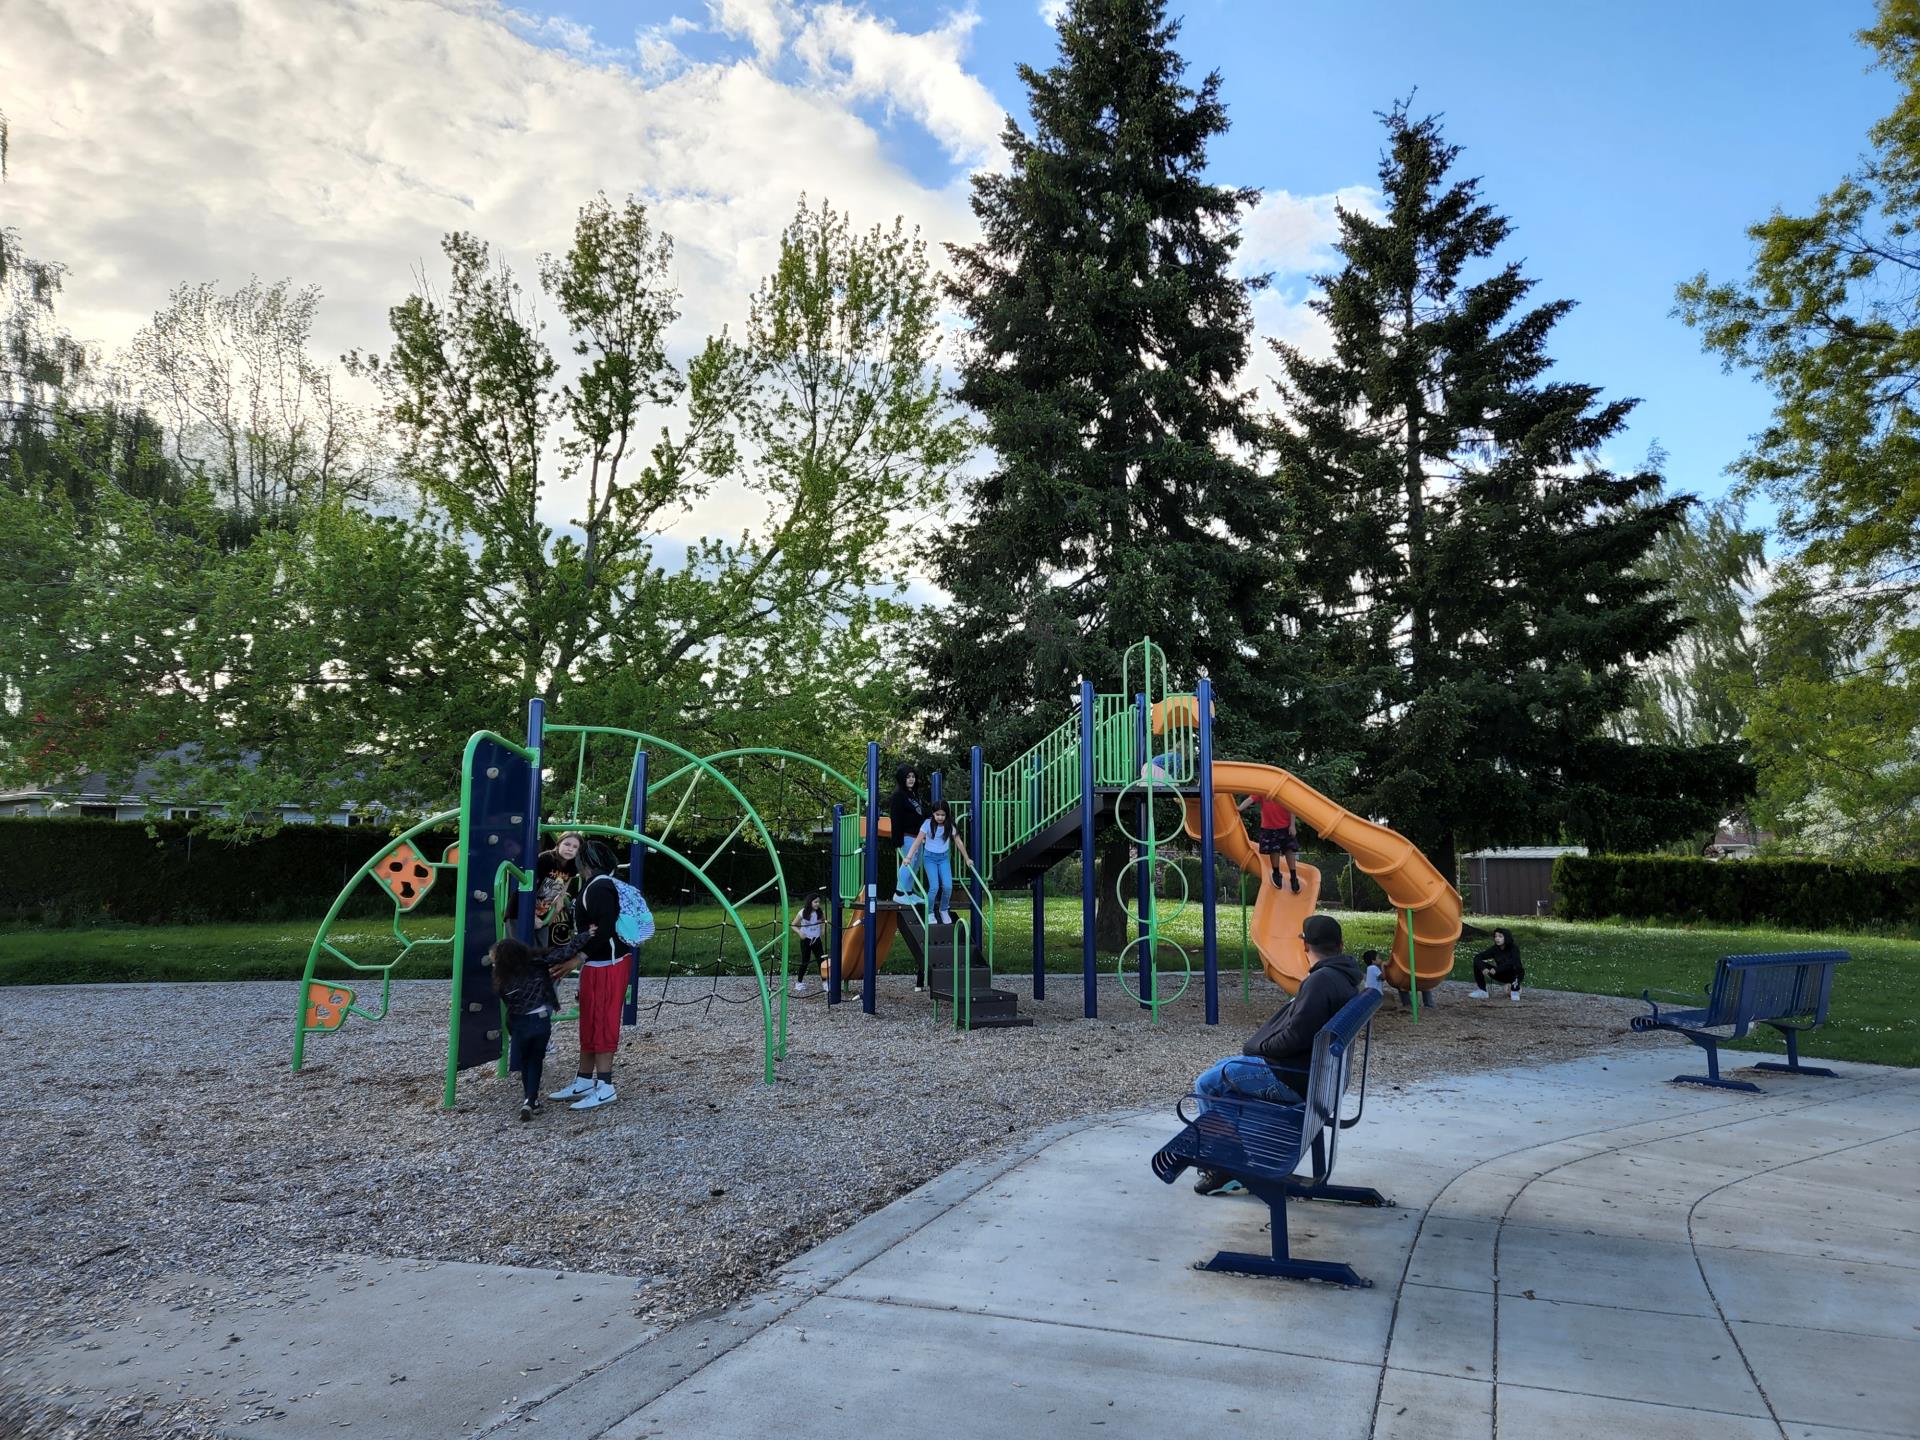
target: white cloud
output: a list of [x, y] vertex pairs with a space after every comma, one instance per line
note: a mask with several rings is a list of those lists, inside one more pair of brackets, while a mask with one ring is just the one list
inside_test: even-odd
[[798, 19], [792, 6], [787, 0], [707, 0], [708, 9], [714, 28], [724, 34], [749, 39], [761, 61], [770, 61], [778, 55]]
[[964, 67], [963, 58], [978, 15], [970, 10], [952, 15], [940, 28], [915, 34], [901, 31], [890, 23], [840, 2], [815, 6], [795, 46], [796, 52], [846, 100], [881, 100], [903, 109], [943, 143], [955, 163], [995, 169], [1003, 158], [999, 139], [1006, 115], [987, 87]]
[[1302, 274], [1324, 268], [1334, 260], [1333, 245], [1339, 234], [1337, 207], [1371, 217], [1379, 216], [1379, 192], [1370, 186], [1349, 186], [1329, 194], [1299, 197], [1283, 189], [1268, 190], [1244, 220], [1240, 262], [1248, 272], [1272, 271], [1278, 274]]
[[1057, 28], [1066, 13], [1068, 0], [1041, 0], [1037, 11], [1044, 22]]

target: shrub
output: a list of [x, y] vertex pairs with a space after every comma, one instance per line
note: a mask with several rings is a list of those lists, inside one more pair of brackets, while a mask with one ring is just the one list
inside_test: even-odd
[[1737, 924], [1767, 923], [1803, 929], [1852, 928], [1920, 923], [1920, 865], [1777, 859], [1718, 861], [1692, 857], [1596, 855], [1564, 855], [1555, 864], [1556, 913], [1570, 919], [1659, 919]]
[[[352, 875], [391, 840], [379, 830], [319, 825], [286, 826], [272, 836], [239, 843], [207, 838], [183, 822], [146, 823], [74, 818], [19, 818], [0, 821], [0, 920], [44, 926], [193, 923], [317, 918], [325, 914]], [[762, 885], [773, 873], [764, 853], [737, 841], [713, 866], [713, 877], [724, 893], [737, 899]], [[647, 888], [659, 904], [707, 904], [704, 888], [674, 862], [656, 857], [647, 868]], [[825, 883], [826, 857], [821, 851], [798, 848], [781, 856], [791, 898]], [[368, 918], [390, 913], [391, 901], [369, 880], [358, 887], [342, 914]], [[455, 887], [444, 875], [412, 914], [451, 914]], [[723, 836], [674, 835], [670, 843], [697, 863], [713, 853]], [[430, 832], [415, 841], [430, 858], [438, 858], [456, 837]]]

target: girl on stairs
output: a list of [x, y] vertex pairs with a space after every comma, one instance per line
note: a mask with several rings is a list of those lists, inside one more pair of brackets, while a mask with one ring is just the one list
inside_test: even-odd
[[953, 920], [950, 907], [953, 889], [952, 851], [957, 848], [964, 860], [967, 852], [952, 824], [949, 810], [945, 802], [935, 802], [928, 818], [920, 827], [903, 861], [904, 865], [911, 865], [917, 854], [924, 850], [926, 879], [929, 899], [928, 918], [931, 923], [952, 924]]

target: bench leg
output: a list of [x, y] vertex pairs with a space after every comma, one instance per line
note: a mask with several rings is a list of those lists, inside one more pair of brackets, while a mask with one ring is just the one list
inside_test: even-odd
[[1331, 1201], [1373, 1207], [1391, 1207], [1395, 1203], [1371, 1187], [1358, 1187], [1293, 1180], [1286, 1183], [1286, 1193], [1290, 1198]]
[[1249, 1189], [1268, 1204], [1271, 1217], [1272, 1255], [1266, 1256], [1245, 1252], [1222, 1251], [1197, 1268], [1206, 1270], [1284, 1278], [1316, 1279], [1354, 1288], [1371, 1288], [1371, 1282], [1359, 1276], [1348, 1264], [1296, 1259], [1289, 1252], [1286, 1212], [1287, 1187], [1266, 1182], [1246, 1182]]
[[1719, 1067], [1716, 1037], [1692, 1034], [1682, 1030], [1688, 1040], [1706, 1051], [1708, 1076], [1680, 1075], [1673, 1077], [1673, 1083], [1692, 1084], [1755, 1093], [1760, 1093], [1760, 1087], [1753, 1083], [1721, 1078]]
[[1795, 1030], [1774, 1026], [1785, 1036], [1788, 1059], [1784, 1065], [1778, 1062], [1757, 1062], [1753, 1068], [1763, 1071], [1830, 1078], [1839, 1078], [1831, 1068], [1802, 1066], [1797, 1052], [1797, 1034]]

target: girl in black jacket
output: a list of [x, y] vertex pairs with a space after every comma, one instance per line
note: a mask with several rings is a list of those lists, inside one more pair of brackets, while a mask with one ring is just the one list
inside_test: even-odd
[[[904, 858], [926, 818], [925, 803], [918, 786], [917, 773], [912, 766], [902, 765], [895, 770], [896, 787], [887, 804], [892, 841], [896, 854], [896, 876], [904, 866]], [[894, 899], [904, 901], [917, 898], [897, 889]]]
[[545, 1056], [550, 1038], [552, 1017], [561, 1008], [554, 979], [593, 939], [596, 927], [590, 926], [569, 941], [551, 949], [536, 950], [515, 938], [501, 938], [489, 953], [496, 996], [507, 1011], [510, 1042], [510, 1069], [521, 1073], [524, 1095], [519, 1118], [529, 1120], [540, 1107], [539, 1092]]
[[1518, 1001], [1524, 974], [1520, 953], [1509, 931], [1497, 927], [1493, 932], [1493, 943], [1473, 957], [1472, 966], [1475, 985], [1470, 998], [1487, 999], [1489, 980], [1509, 986], [1508, 998]]

